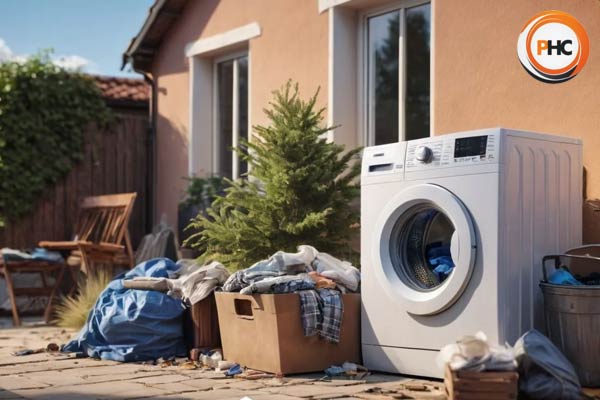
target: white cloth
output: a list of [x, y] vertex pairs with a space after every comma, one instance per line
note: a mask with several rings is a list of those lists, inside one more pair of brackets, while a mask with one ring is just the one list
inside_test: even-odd
[[198, 303], [209, 295], [218, 286], [222, 285], [229, 277], [229, 273], [223, 265], [217, 262], [212, 262], [206, 265], [200, 266], [195, 260], [180, 260], [177, 264], [181, 267], [174, 276], [170, 278], [159, 278], [137, 277], [130, 280], [123, 280], [124, 288], [143, 290], [167, 291], [167, 294], [173, 297], [178, 298], [191, 305]]
[[488, 371], [508, 371], [515, 370], [517, 366], [513, 349], [509, 346], [490, 346], [486, 336], [483, 332], [479, 332], [474, 336], [466, 336], [460, 339], [455, 343], [444, 346], [440, 351], [436, 360], [438, 366], [443, 370], [447, 364], [453, 370]]

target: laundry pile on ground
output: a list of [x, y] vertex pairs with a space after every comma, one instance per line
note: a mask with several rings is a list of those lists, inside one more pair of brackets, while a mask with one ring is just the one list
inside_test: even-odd
[[230, 292], [239, 292], [243, 294], [268, 293], [276, 294], [289, 293], [299, 293], [300, 299], [302, 321], [305, 336], [313, 336], [317, 334], [322, 338], [330, 342], [338, 343], [340, 339], [340, 330], [343, 312], [343, 304], [341, 293], [358, 292], [360, 283], [360, 272], [348, 262], [342, 261], [326, 253], [320, 253], [314, 247], [303, 245], [298, 247], [298, 253], [277, 252], [267, 260], [260, 261], [248, 268], [232, 274], [222, 287], [223, 291]]
[[[186, 356], [187, 348], [184, 341], [182, 317], [185, 307], [185, 302], [199, 301], [227, 279], [228, 274], [224, 267], [216, 263], [201, 267], [187, 263], [175, 263], [169, 259], [159, 258], [142, 263], [127, 273], [114, 279], [101, 294], [89, 315], [86, 324], [75, 339], [63, 347], [63, 351], [82, 353], [86, 356], [125, 362], [134, 361], [155, 360], [163, 357]], [[128, 286], [137, 286], [152, 290], [131, 290]], [[171, 295], [165, 294], [167, 290]]]
[[491, 346], [485, 334], [480, 332], [473, 336], [466, 336], [442, 348], [436, 360], [439, 367], [443, 369], [447, 366], [453, 371], [495, 372], [502, 371], [518, 371], [518, 391], [529, 399], [550, 400], [573, 400], [581, 398], [581, 386], [576, 372], [572, 364], [548, 338], [536, 330], [531, 330], [518, 339], [513, 348], [507, 344], [503, 346]]

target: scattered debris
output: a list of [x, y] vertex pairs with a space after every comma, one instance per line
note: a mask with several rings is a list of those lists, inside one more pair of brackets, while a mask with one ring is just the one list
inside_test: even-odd
[[197, 369], [201, 366], [200, 363], [193, 361], [188, 361], [183, 363], [179, 366], [180, 368], [190, 370]]
[[355, 364], [356, 363], [344, 362], [341, 366], [333, 365], [325, 370], [326, 378], [334, 378], [356, 379], [360, 380], [364, 378], [370, 374], [367, 368], [361, 365]]
[[46, 351], [49, 352], [56, 352], [60, 351], [60, 347], [55, 343], [49, 343], [46, 348]]
[[244, 373], [240, 365], [239, 364], [235, 364], [226, 371], [228, 372], [225, 372], [225, 375], [229, 377]]

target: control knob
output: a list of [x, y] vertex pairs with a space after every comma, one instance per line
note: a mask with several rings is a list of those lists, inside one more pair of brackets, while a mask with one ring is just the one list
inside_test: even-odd
[[415, 157], [418, 161], [422, 162], [427, 163], [431, 162], [433, 158], [433, 151], [429, 147], [422, 145], [423, 146], [418, 146], [415, 151]]

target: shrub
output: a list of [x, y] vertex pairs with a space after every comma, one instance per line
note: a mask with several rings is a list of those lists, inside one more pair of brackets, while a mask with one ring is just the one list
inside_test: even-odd
[[204, 253], [204, 261], [218, 254], [219, 260], [231, 269], [245, 268], [279, 250], [294, 251], [299, 244], [309, 244], [339, 257], [348, 256], [351, 252], [349, 242], [356, 229], [359, 214], [350, 204], [360, 194], [356, 179], [360, 172], [360, 165], [355, 160], [360, 149], [356, 149], [345, 152], [343, 146], [328, 142], [324, 136], [333, 128], [323, 126], [323, 109], [316, 109], [317, 93], [306, 102], [299, 97], [298, 86], [289, 82], [274, 94], [274, 100], [265, 112], [271, 122], [269, 126], [254, 126], [255, 141], [242, 143], [242, 148], [236, 149], [241, 157], [248, 161], [249, 169], [248, 178], [229, 183], [224, 195], [218, 196], [205, 215], [199, 214], [192, 222], [191, 226], [200, 231], [189, 239], [189, 244]]
[[48, 186], [53, 184], [71, 170], [73, 163], [82, 158], [83, 132], [88, 124], [94, 122], [105, 125], [112, 121], [112, 116], [92, 78], [81, 73], [68, 71], [53, 64], [48, 53], [42, 53], [23, 62], [10, 61], [0, 64], [0, 220], [19, 217], [31, 210], [38, 198]]
[[56, 308], [56, 324], [62, 327], [80, 329], [86, 323], [87, 318], [95, 303], [101, 293], [111, 281], [110, 275], [104, 271], [98, 271], [97, 273], [88, 275], [86, 279], [81, 281], [79, 285], [79, 293], [75, 295], [65, 297]]

